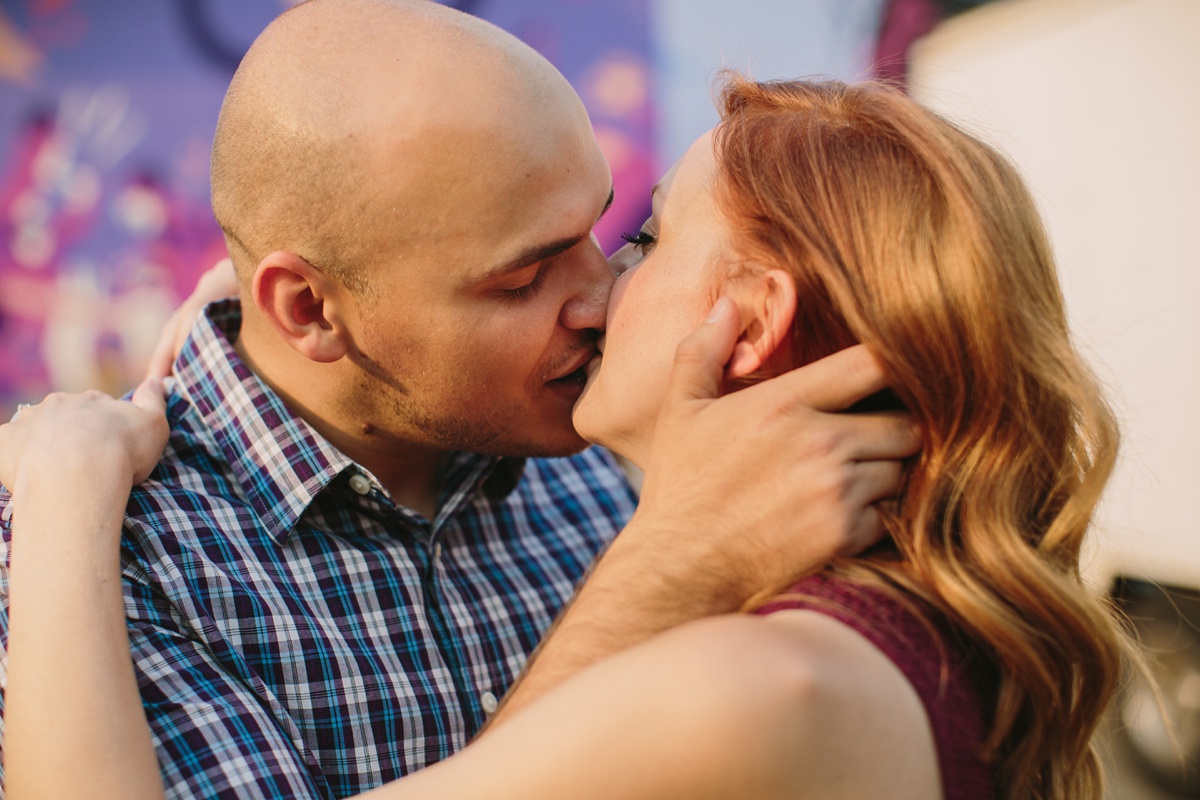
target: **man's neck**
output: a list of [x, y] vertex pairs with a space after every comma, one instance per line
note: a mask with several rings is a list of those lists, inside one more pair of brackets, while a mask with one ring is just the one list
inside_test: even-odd
[[263, 340], [244, 326], [234, 346], [241, 360], [281, 397], [292, 412], [312, 426], [315, 431], [348, 457], [372, 473], [388, 492], [394, 502], [412, 509], [431, 521], [435, 518], [440, 490], [440, 478], [446, 453], [442, 450], [392, 437], [372, 426], [369, 421], [352, 417], [337, 409], [344, 406], [330, 387], [335, 381], [322, 380], [312, 372], [323, 370], [327, 366], [315, 364], [277, 341]]
[[[411, 443], [389, 439], [376, 433], [364, 433], [364, 423], [357, 423], [357, 431], [327, 421], [306, 416], [297, 411], [315, 430], [346, 455], [371, 472], [388, 492], [394, 502], [412, 509], [432, 522], [436, 516], [440, 491], [440, 479], [446, 455], [443, 451], [415, 446]], [[288, 397], [284, 396], [284, 401], [294, 408]]]

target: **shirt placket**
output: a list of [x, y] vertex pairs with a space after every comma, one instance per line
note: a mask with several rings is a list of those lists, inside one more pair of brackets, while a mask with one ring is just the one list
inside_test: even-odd
[[493, 694], [488, 702], [487, 696], [491, 692], [482, 692], [474, 685], [471, 660], [463, 645], [463, 632], [455, 619], [465, 615], [452, 613], [441, 585], [444, 575], [440, 568], [444, 538], [463, 522], [461, 518], [465, 508], [498, 464], [494, 459], [460, 455], [459, 460], [447, 470], [448, 481], [443, 487], [439, 512], [430, 530], [427, 547], [428, 567], [422, 571], [424, 592], [431, 624], [437, 631], [437, 643], [442, 655], [452, 672], [461, 710], [470, 733], [482, 727], [485, 715], [490, 712], [485, 706], [497, 702]]
[[[413, 543], [412, 552], [420, 581], [425, 616], [433, 634], [432, 647], [451, 675], [462, 720], [466, 723], [466, 735], [482, 726], [485, 715], [498, 706], [498, 699], [489, 691], [480, 691], [473, 685], [471, 660], [462, 644], [464, 634], [456, 620], [470, 615], [456, 614], [447, 607], [447, 597], [441, 586], [443, 575], [439, 568], [445, 535], [461, 524], [460, 516], [496, 466], [496, 460], [475, 455], [459, 454], [449, 466], [439, 500], [439, 512], [432, 523], [412, 510], [393, 505], [394, 513], [402, 519]], [[385, 496], [373, 479], [362, 473], [354, 473], [348, 480], [348, 486], [365, 500]], [[441, 757], [450, 755], [448, 750]], [[465, 740], [456, 745], [465, 745]]]

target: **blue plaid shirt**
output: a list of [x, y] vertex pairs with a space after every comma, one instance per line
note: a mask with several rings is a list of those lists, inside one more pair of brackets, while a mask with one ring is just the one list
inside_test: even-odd
[[[446, 464], [436, 520], [394, 504], [373, 476], [319, 436], [241, 362], [230, 344], [240, 324], [240, 307], [228, 302], [211, 306], [184, 348], [167, 406], [172, 433], [163, 461], [150, 480], [135, 491], [127, 510], [123, 558], [128, 628], [144, 706], [152, 728], [168, 797], [227, 798], [327, 798], [353, 796], [444, 758], [462, 747], [485, 719], [485, 706], [504, 693], [596, 554], [616, 534], [633, 511], [636, 499], [610, 455], [596, 448], [566, 459], [520, 461], [455, 453]], [[8, 568], [0, 576], [4, 607], [0, 635], [7, 645]]]

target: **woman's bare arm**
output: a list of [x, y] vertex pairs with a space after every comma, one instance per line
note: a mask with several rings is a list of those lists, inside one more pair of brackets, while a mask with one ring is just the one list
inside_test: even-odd
[[[920, 702], [894, 666], [851, 630], [811, 612], [783, 612], [768, 619], [736, 616], [693, 622], [593, 665], [550, 691], [461, 754], [372, 793], [401, 800], [444, 798], [741, 798], [936, 797], [936, 761]], [[159, 396], [140, 391], [143, 408], [95, 396], [60, 398], [24, 413], [15, 425], [0, 426], [0, 478], [15, 494], [6, 764], [10, 796], [158, 798], [163, 791], [128, 652], [120, 585], [118, 543], [126, 495], [156, 460], [167, 435]], [[162, 437], [149, 444], [131, 433], [146, 423], [145, 412]]]
[[146, 375], [147, 379], [169, 377], [186, 339], [191, 332], [200, 313], [209, 303], [228, 297], [236, 296], [238, 289], [237, 279], [231, 260], [226, 258], [219, 261], [202, 274], [194, 290], [173, 313], [163, 330], [148, 365]]
[[432, 800], [436, 798], [619, 800], [862, 800], [886, 797], [901, 800], [936, 800], [941, 797], [935, 746], [926, 716], [916, 692], [892, 662], [859, 634], [836, 620], [810, 611], [784, 611], [766, 618], [741, 615], [716, 617], [689, 623], [583, 670], [450, 759], [367, 795], [376, 800]]
[[30, 798], [114, 798], [148, 800], [164, 796], [159, 771], [133, 670], [125, 624], [119, 558], [119, 538], [130, 487], [145, 477], [161, 455], [167, 432], [161, 388], [153, 382], [140, 389], [132, 404], [97, 394], [52, 397], [39, 406], [23, 409], [16, 421], [0, 427], [0, 481], [12, 491], [13, 529], [9, 592], [8, 684], [6, 689], [4, 760], [7, 796], [11, 800]]

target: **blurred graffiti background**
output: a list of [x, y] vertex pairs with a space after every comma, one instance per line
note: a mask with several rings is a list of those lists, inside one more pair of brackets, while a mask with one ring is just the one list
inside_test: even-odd
[[[225, 87], [246, 48], [268, 21], [291, 4], [275, 0], [5, 0], [0, 6], [0, 416], [6, 419], [17, 402], [37, 398], [54, 389], [98, 388], [119, 395], [135, 382], [169, 313], [201, 271], [223, 255], [223, 243], [207, 205], [210, 140]], [[481, 13], [530, 42], [559, 66], [584, 94], [623, 192], [599, 234], [610, 243], [635, 222], [655, 174], [646, 2], [617, 3], [458, 2], [464, 10]]]
[[[162, 324], [177, 298], [191, 286], [198, 269], [220, 256], [223, 246], [207, 207], [209, 141], [224, 88], [239, 52], [250, 40], [251, 14], [195, 27], [184, 10], [197, 4], [102, 2], [98, 0], [35, 0], [27, 3], [5, 2], [0, 20], [0, 300], [0, 404], [36, 397], [52, 388], [124, 390], [145, 361]], [[273, 9], [258, 8], [257, 25], [265, 24]]]
[[[284, 0], [0, 0], [0, 420], [10, 416], [17, 402], [36, 400], [51, 390], [97, 388], [119, 395], [135, 384], [163, 322], [203, 269], [223, 255], [223, 244], [208, 207], [208, 165], [211, 137], [225, 87], [246, 48], [268, 21], [295, 3]], [[446, 4], [488, 19], [525, 40], [552, 61], [581, 93], [614, 173], [618, 199], [597, 233], [607, 249], [616, 247], [621, 232], [636, 229], [647, 212], [647, 193], [660, 174], [715, 117], [710, 98], [714, 76], [724, 65], [748, 69], [758, 77], [816, 75], [860, 78], [875, 74], [902, 77], [908, 44], [945, 17], [976, 3], [945, 0], [759, 0], [735, 4], [717, 0], [445, 0]]]

